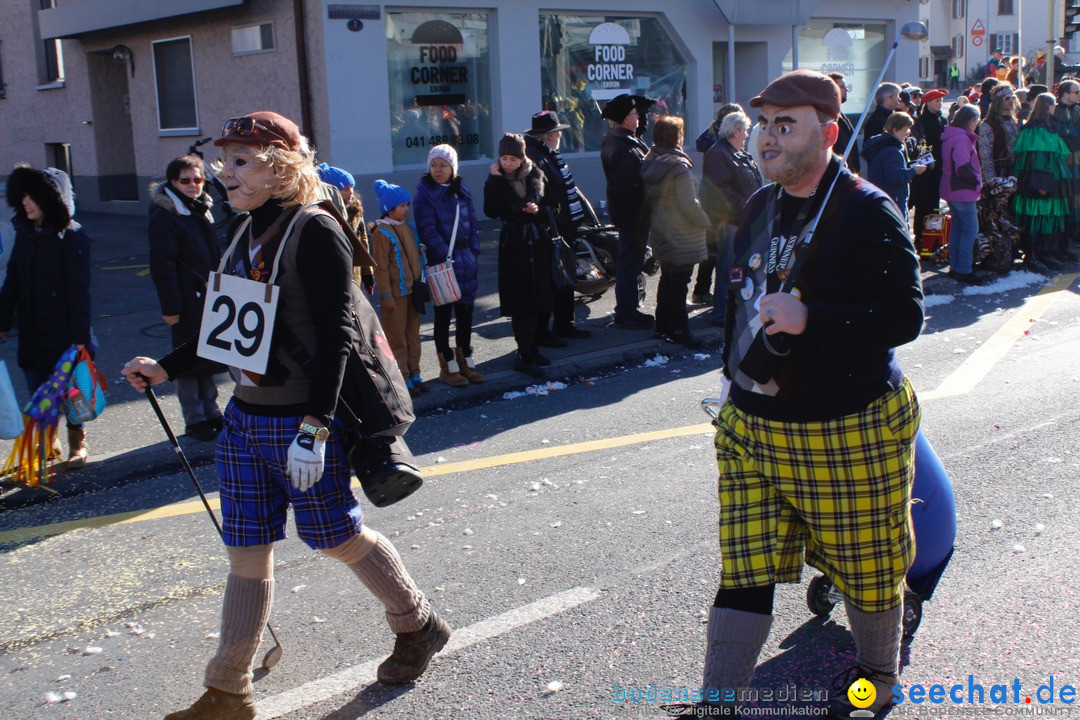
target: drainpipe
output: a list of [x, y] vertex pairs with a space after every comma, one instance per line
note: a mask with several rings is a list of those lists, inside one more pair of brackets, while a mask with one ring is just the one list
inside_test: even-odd
[[798, 38], [798, 25], [792, 25], [792, 70], [799, 69]]
[[735, 102], [736, 98], [734, 90], [735, 78], [735, 33], [734, 24], [729, 21], [727, 32], [727, 43], [728, 61], [726, 71], [726, 81], [728, 90], [725, 94], [725, 100], [729, 102]]
[[309, 81], [309, 66], [307, 56], [305, 7], [305, 1], [293, 2], [294, 10], [294, 24], [296, 32], [296, 41], [298, 84], [301, 108], [301, 128], [310, 141], [313, 147], [317, 147], [311, 116], [311, 99]]

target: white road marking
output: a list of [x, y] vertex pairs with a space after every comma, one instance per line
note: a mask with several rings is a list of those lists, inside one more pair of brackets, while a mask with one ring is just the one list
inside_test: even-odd
[[[555, 615], [598, 598], [601, 593], [589, 587], [576, 587], [478, 622], [465, 628], [454, 630], [450, 640], [434, 661], [478, 643], [506, 634], [517, 628]], [[265, 699], [257, 703], [258, 720], [272, 720], [341, 695], [352, 694], [376, 681], [376, 670], [382, 659], [363, 663]]]

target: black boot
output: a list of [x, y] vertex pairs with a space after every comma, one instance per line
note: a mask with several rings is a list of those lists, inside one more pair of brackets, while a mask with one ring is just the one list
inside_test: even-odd
[[515, 371], [521, 372], [534, 378], [540, 380], [546, 380], [546, 374], [542, 368], [536, 362], [534, 357], [537, 353], [534, 351], [528, 351], [518, 350], [513, 367]]

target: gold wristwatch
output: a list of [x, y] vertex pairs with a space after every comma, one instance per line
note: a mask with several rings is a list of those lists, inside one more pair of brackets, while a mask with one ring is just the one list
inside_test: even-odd
[[330, 433], [329, 429], [325, 427], [316, 426], [306, 422], [302, 422], [299, 427], [299, 431], [313, 435], [317, 440], [324, 443], [328, 440]]

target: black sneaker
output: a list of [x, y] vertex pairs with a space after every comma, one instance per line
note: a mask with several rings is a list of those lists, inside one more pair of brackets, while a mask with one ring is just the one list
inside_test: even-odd
[[534, 363], [542, 367], [546, 367], [551, 365], [552, 361], [537, 350], [533, 350], [530, 360]]
[[981, 277], [972, 272], [966, 273], [962, 273], [950, 270], [948, 274], [949, 277], [963, 284], [979, 286], [986, 284], [986, 281]]
[[450, 627], [432, 610], [428, 622], [420, 630], [410, 633], [399, 633], [392, 654], [378, 667], [377, 676], [379, 681], [385, 684], [402, 684], [411, 682], [422, 675], [433, 656], [445, 646], [451, 635]]
[[254, 720], [257, 711], [251, 694], [237, 695], [212, 688], [208, 688], [206, 692], [189, 708], [165, 716], [164, 720]]
[[1031, 256], [1027, 256], [1022, 262], [1021, 267], [1026, 270], [1039, 274], [1049, 274], [1050, 270], [1048, 267], [1038, 260]]
[[514, 370], [525, 374], [533, 378], [540, 380], [546, 379], [546, 374], [534, 358], [527, 357], [522, 353], [518, 351], [513, 367]]
[[[834, 692], [828, 705], [829, 717], [836, 720], [847, 720], [852, 717], [875, 717], [884, 710], [894, 705], [892, 698], [893, 694], [892, 688], [897, 684], [897, 675], [873, 670], [857, 664], [838, 674], [833, 681]], [[855, 706], [850, 700], [848, 689], [859, 679], [869, 682], [875, 692], [873, 700], [867, 703], [860, 702], [861, 707]], [[851, 696], [858, 696], [857, 692]]]
[[185, 426], [185, 434], [197, 440], [207, 442], [217, 440], [218, 431], [214, 429], [209, 421], [202, 421]]
[[224, 424], [223, 416], [218, 416], [207, 421], [211, 427], [217, 432], [221, 432], [223, 430]]
[[714, 301], [714, 297], [712, 293], [707, 292], [705, 293], [692, 293], [692, 303], [695, 305], [712, 305]]

